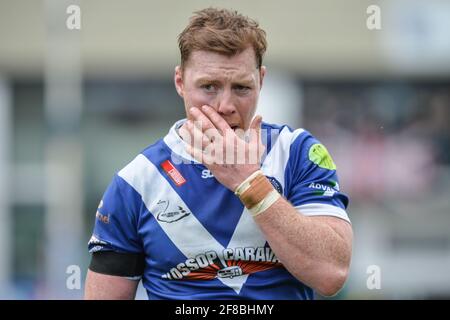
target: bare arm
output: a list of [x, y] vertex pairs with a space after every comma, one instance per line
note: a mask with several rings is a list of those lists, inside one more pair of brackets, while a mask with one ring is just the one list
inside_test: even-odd
[[85, 294], [84, 298], [87, 300], [131, 300], [135, 298], [137, 288], [139, 281], [128, 279], [124, 277], [114, 276], [97, 273], [90, 270], [88, 270], [85, 286]]
[[[341, 219], [330, 216], [311, 217], [302, 215], [285, 198], [280, 198], [263, 212], [254, 218], [274, 252], [289, 272], [298, 279], [323, 295], [330, 296], [336, 294], [342, 287], [347, 277], [350, 263], [352, 246], [352, 229], [349, 223]], [[254, 118], [249, 127], [250, 133], [248, 141], [229, 134], [214, 137], [218, 152], [211, 155], [205, 152], [207, 143], [213, 139], [205, 132], [215, 129], [223, 133], [231, 130], [227, 122], [212, 107], [204, 106], [200, 108], [190, 108], [190, 114], [194, 120], [202, 123], [203, 128], [197, 128], [191, 120], [187, 121], [185, 127], [188, 135], [197, 139], [197, 147], [188, 145], [187, 150], [191, 155], [210, 169], [216, 179], [230, 190], [235, 191], [247, 179], [260, 168], [259, 162], [255, 161], [243, 164], [234, 163], [224, 164], [223, 159], [217, 155], [225, 155], [228, 149], [235, 153], [233, 159], [238, 159], [237, 150], [246, 150], [245, 160], [256, 154], [261, 159], [260, 147], [263, 147], [260, 134], [262, 118], [258, 116]], [[258, 192], [262, 192], [264, 188], [260, 188]]]
[[255, 221], [259, 226], [277, 257], [291, 274], [304, 283], [318, 291], [321, 295], [330, 296], [335, 295], [342, 287], [348, 275], [351, 257], [353, 235], [351, 225], [342, 219], [330, 216], [305, 216], [301, 214], [284, 198], [280, 198], [263, 213], [255, 217]]

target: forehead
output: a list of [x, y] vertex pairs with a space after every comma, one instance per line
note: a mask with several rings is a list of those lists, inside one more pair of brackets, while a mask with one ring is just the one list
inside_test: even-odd
[[256, 60], [253, 48], [247, 48], [247, 49], [233, 56], [228, 56], [214, 52], [208, 51], [196, 51], [192, 52], [185, 66], [185, 74], [196, 77], [223, 77], [244, 78], [248, 78], [257, 73]]

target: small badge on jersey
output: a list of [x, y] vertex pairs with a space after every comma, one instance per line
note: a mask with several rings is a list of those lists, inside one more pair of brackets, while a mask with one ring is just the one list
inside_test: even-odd
[[275, 178], [270, 176], [266, 176], [267, 178], [271, 183], [276, 190], [279, 194], [283, 195], [283, 191], [281, 183]]
[[167, 160], [162, 163], [161, 164], [162, 169], [167, 173], [172, 180], [178, 187], [186, 183], [186, 180], [185, 179], [181, 174], [174, 166], [170, 161], [171, 160]]

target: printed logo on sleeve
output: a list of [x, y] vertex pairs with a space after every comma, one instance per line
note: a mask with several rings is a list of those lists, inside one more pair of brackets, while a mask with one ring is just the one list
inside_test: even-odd
[[308, 187], [308, 188], [317, 190], [315, 193], [316, 195], [333, 197], [332, 196], [337, 192], [339, 192], [339, 186], [338, 182], [330, 180], [329, 182], [331, 186], [331, 187], [327, 185], [319, 183], [311, 182]]
[[104, 241], [99, 239], [96, 235], [92, 235], [88, 243], [88, 246], [91, 247], [89, 251], [91, 253], [97, 252], [103, 250], [108, 244], [108, 243]]
[[320, 167], [325, 169], [332, 170], [336, 170], [336, 166], [331, 156], [325, 146], [321, 144], [314, 144], [310, 147], [308, 155], [310, 160], [311, 161]]
[[96, 213], [96, 218], [100, 221], [106, 224], [109, 224], [109, 220], [110, 218], [108, 213], [108, 215], [104, 214], [101, 213], [100, 210], [103, 206], [103, 200], [101, 200], [97, 210]]

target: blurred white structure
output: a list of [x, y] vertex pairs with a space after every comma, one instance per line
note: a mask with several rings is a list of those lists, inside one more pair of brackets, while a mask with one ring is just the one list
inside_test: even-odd
[[259, 100], [258, 108], [256, 113], [262, 115], [263, 121], [276, 124], [288, 124], [292, 129], [300, 128], [302, 116], [302, 107], [303, 103], [302, 98], [302, 93], [293, 76], [281, 71], [273, 70], [269, 68], [265, 77]]
[[11, 198], [11, 186], [12, 182], [10, 174], [11, 149], [12, 129], [12, 101], [10, 85], [6, 80], [0, 77], [0, 299], [6, 297], [10, 292], [11, 270], [12, 264], [10, 259], [7, 258], [11, 256], [12, 237], [11, 228], [12, 228], [11, 217], [11, 209], [12, 205]]
[[46, 0], [45, 4], [47, 23], [47, 47], [45, 63], [45, 94], [44, 98], [46, 119], [49, 132], [46, 142], [45, 162], [46, 184], [45, 192], [46, 222], [46, 265], [45, 290], [48, 298], [81, 298], [82, 290], [70, 291], [66, 286], [67, 277], [66, 270], [71, 265], [79, 265], [81, 260], [80, 251], [83, 236], [83, 190], [82, 186], [83, 168], [82, 163], [83, 155], [80, 137], [80, 125], [82, 109], [82, 71], [80, 47], [80, 31], [67, 29], [65, 22], [68, 16], [65, 11], [67, 7], [78, 2], [71, 0]]

